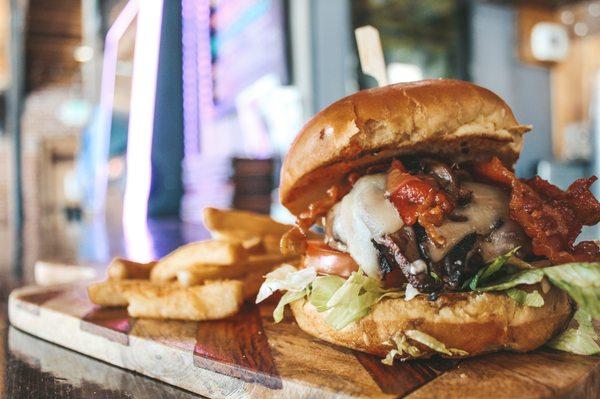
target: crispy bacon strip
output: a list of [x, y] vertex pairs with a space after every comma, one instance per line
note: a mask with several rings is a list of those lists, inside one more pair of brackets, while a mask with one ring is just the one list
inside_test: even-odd
[[425, 229], [429, 237], [438, 245], [445, 244], [445, 238], [437, 233], [433, 227], [441, 225], [446, 215], [451, 213], [454, 208], [454, 203], [446, 192], [439, 185], [434, 177], [412, 175], [406, 170], [400, 161], [394, 159], [387, 177], [386, 194], [398, 211], [406, 225], [411, 226], [418, 221]]
[[511, 196], [509, 204], [510, 217], [521, 226], [525, 232], [532, 240], [532, 246], [534, 254], [546, 257], [556, 264], [577, 261], [600, 261], [600, 250], [594, 242], [582, 242], [574, 246], [575, 240], [581, 231], [582, 225], [594, 225], [600, 221], [600, 205], [588, 188], [597, 178], [581, 179], [576, 181], [565, 191], [537, 177], [528, 181], [517, 179], [513, 172], [506, 168], [496, 156], [491, 161], [484, 163], [476, 163], [473, 167], [474, 172], [481, 177], [511, 188]]
[[566, 201], [576, 214], [578, 219], [585, 225], [594, 225], [600, 222], [600, 204], [589, 189], [598, 178], [595, 176], [585, 179], [578, 179], [569, 186], [566, 192], [537, 176], [527, 181], [527, 184], [543, 195], [553, 200]]

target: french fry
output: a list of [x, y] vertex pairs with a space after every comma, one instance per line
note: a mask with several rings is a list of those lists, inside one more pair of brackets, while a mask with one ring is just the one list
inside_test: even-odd
[[93, 284], [88, 287], [88, 294], [92, 302], [104, 306], [128, 306], [128, 313], [133, 317], [139, 317], [190, 320], [208, 320], [226, 317], [236, 313], [244, 299], [243, 283], [237, 280], [209, 281], [205, 284], [191, 287], [183, 287], [176, 283], [158, 284], [145, 280], [109, 280], [104, 282]]
[[115, 257], [108, 266], [107, 272], [109, 279], [119, 280], [134, 279], [149, 279], [151, 270], [158, 262], [140, 263], [117, 257]]
[[262, 242], [265, 252], [271, 254], [281, 254], [280, 247], [281, 236], [271, 235], [267, 235], [262, 238]]
[[206, 280], [229, 279], [233, 279], [242, 276], [246, 273], [245, 269], [245, 265], [240, 263], [241, 264], [229, 265], [206, 265], [200, 264], [190, 265], [177, 271], [175, 276], [182, 286], [187, 286], [196, 285]]
[[224, 318], [237, 313], [243, 301], [243, 282], [235, 280], [213, 281], [206, 284], [190, 287], [183, 287], [173, 283], [163, 285], [153, 284], [149, 286], [132, 286], [125, 290], [124, 295], [129, 303], [128, 312], [132, 317], [189, 320], [198, 321]]
[[258, 236], [254, 236], [240, 241], [239, 239], [223, 237], [221, 238], [226, 240], [236, 242], [240, 242], [246, 251], [248, 255], [266, 254], [280, 254], [280, 244], [281, 236], [273, 235], [266, 235], [262, 237]]
[[150, 281], [140, 280], [109, 280], [92, 284], [88, 286], [88, 296], [93, 303], [103, 306], [113, 307], [120, 306], [126, 306], [128, 303], [123, 293], [128, 287], [134, 286], [145, 285], [143, 284], [149, 285]]
[[190, 286], [199, 284], [206, 280], [243, 278], [250, 273], [259, 273], [266, 274], [276, 266], [284, 262], [296, 259], [293, 257], [287, 257], [279, 255], [268, 254], [250, 256], [246, 262], [242, 262], [232, 265], [204, 265], [198, 264], [194, 265], [190, 265], [177, 271], [176, 275], [179, 282], [182, 286]]
[[275, 221], [268, 216], [245, 211], [235, 210], [222, 210], [208, 207], [204, 208], [203, 219], [205, 227], [212, 233], [214, 237], [229, 240], [245, 240], [257, 236], [262, 237], [268, 235], [280, 236], [289, 230], [292, 226], [280, 223]]
[[260, 254], [265, 252], [265, 248], [263, 244], [263, 240], [259, 236], [255, 236], [242, 241], [241, 242], [242, 245], [248, 254]]
[[258, 291], [267, 273], [283, 262], [295, 264], [300, 260], [297, 254], [281, 255], [279, 245], [283, 235], [291, 226], [276, 222], [266, 216], [243, 211], [206, 208], [204, 215], [205, 225], [216, 239], [193, 243], [179, 248], [157, 262], [139, 263], [120, 258], [113, 259], [108, 268], [108, 280], [90, 285], [87, 289], [91, 302], [104, 306], [127, 306], [130, 316], [165, 319], [194, 320], [208, 320], [224, 318], [237, 313], [244, 300], [252, 299]]
[[190, 287], [196, 285], [200, 285], [204, 281], [204, 277], [200, 274], [190, 270], [181, 270], [177, 272], [176, 278], [179, 284], [185, 287]]
[[239, 243], [228, 242], [213, 240], [208, 240], [194, 243], [183, 246], [177, 249], [158, 261], [152, 270], [150, 276], [150, 280], [154, 282], [166, 282], [175, 278], [178, 271], [200, 266], [201, 265], [208, 265], [215, 266], [218, 270], [218, 266], [233, 265], [244, 262], [247, 256], [243, 246]]

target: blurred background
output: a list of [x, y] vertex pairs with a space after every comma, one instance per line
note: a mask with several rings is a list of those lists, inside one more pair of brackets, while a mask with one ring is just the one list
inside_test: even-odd
[[[206, 237], [200, 221], [203, 206], [234, 207], [272, 214], [281, 221], [290, 218], [277, 204], [278, 171], [281, 160], [298, 130], [311, 115], [343, 96], [376, 84], [360, 72], [353, 30], [361, 25], [372, 25], [380, 30], [390, 82], [446, 77], [469, 80], [493, 90], [507, 101], [521, 123], [534, 125], [515, 170], [524, 178], [537, 174], [564, 188], [574, 179], [600, 172], [600, 1], [534, 0], [511, 1], [405, 0], [0, 0], [0, 236], [5, 248], [0, 253], [0, 266], [30, 280], [31, 266], [38, 259], [104, 264], [115, 254], [143, 261], [164, 254], [180, 243]], [[585, 238], [598, 238], [597, 232], [587, 230]]]

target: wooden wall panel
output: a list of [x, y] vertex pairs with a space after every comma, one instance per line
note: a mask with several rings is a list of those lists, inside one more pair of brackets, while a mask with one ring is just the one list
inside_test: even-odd
[[589, 109], [592, 98], [592, 90], [596, 76], [600, 73], [600, 34], [572, 40], [569, 55], [566, 60], [556, 65], [551, 72], [552, 98], [552, 116], [553, 148], [555, 155], [558, 159], [564, 159], [565, 155], [564, 147], [565, 139], [565, 129], [568, 124], [590, 120]]
[[82, 34], [81, 0], [30, 0], [27, 19], [26, 48], [26, 63], [27, 73], [26, 86], [29, 91], [50, 83], [68, 83], [80, 79], [80, 65], [73, 57], [75, 49], [81, 44]]

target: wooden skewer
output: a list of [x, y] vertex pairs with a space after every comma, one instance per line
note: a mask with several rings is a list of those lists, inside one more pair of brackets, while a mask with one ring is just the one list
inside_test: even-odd
[[377, 82], [380, 87], [388, 85], [388, 81], [385, 62], [382, 49], [380, 37], [378, 30], [369, 24], [358, 28], [355, 30], [355, 34], [361, 67], [363, 73], [373, 77]]

